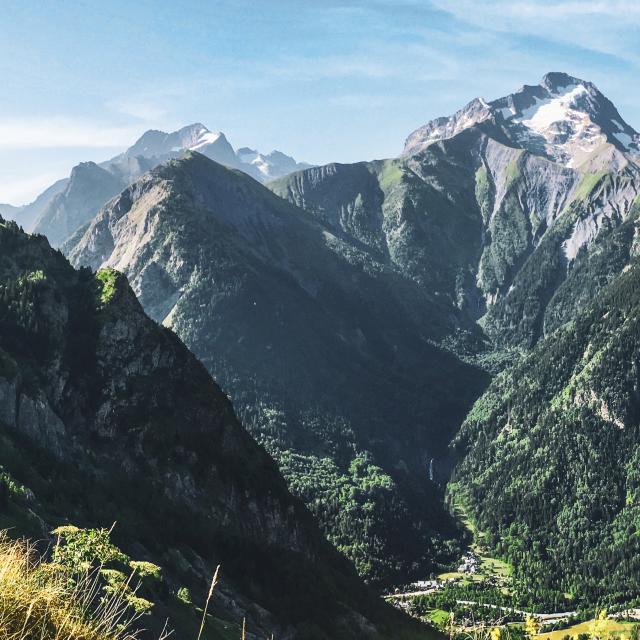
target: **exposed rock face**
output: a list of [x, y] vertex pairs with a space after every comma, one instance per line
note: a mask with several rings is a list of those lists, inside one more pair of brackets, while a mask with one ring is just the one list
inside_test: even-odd
[[[367, 551], [367, 575], [377, 580], [402, 579], [410, 571], [424, 571], [431, 563], [433, 538], [440, 529], [451, 535], [450, 522], [439, 507], [440, 488], [426, 476], [426, 463], [431, 458], [444, 459], [451, 426], [464, 414], [464, 406], [485, 384], [487, 375], [432, 344], [456, 327], [474, 340], [473, 328], [463, 326], [455, 312], [390, 266], [384, 252], [402, 252], [404, 248], [390, 239], [388, 248], [375, 224], [359, 230], [362, 239], [352, 240], [281, 199], [239, 172], [232, 172], [196, 153], [153, 170], [107, 205], [68, 249], [73, 264], [117, 269], [126, 273], [138, 298], [155, 319], [174, 329], [233, 397], [245, 421], [289, 470], [289, 479], [316, 509], [329, 534], [339, 536], [343, 546], [354, 545], [355, 535]], [[377, 533], [362, 535], [365, 516], [341, 515], [350, 519], [344, 524], [327, 506], [322, 503], [313, 465], [336, 464], [347, 486], [358, 482], [359, 460], [373, 473], [390, 475], [378, 494], [370, 496], [378, 513], [372, 521]], [[298, 480], [293, 453], [309, 457], [306, 470]], [[375, 250], [364, 243], [370, 238]]]
[[[18, 441], [22, 460], [42, 461], [56, 497], [46, 508], [52, 525], [67, 517], [93, 527], [119, 521], [117, 534], [124, 546], [135, 545], [165, 569], [170, 580], [195, 584], [204, 591], [212, 566], [223, 563], [222, 601], [239, 608], [252, 619], [252, 626], [266, 636], [275, 631], [280, 637], [296, 637], [300, 624], [326, 638], [376, 636], [390, 613], [360, 584], [352, 567], [327, 543], [300, 502], [289, 494], [275, 464], [241, 427], [228, 400], [203, 367], [172, 332], [147, 318], [123, 275], [103, 271], [96, 280], [89, 270], [75, 271], [58, 252], [52, 251], [44, 238], [22, 234], [14, 224], [0, 221], [0, 437]], [[174, 549], [198, 561], [172, 561]], [[77, 495], [70, 493], [79, 485], [85, 489]], [[28, 487], [32, 477], [19, 477]]]
[[[410, 136], [402, 159], [350, 165], [330, 165], [293, 174], [269, 184], [277, 194], [301, 206], [347, 236], [365, 244], [403, 274], [417, 280], [429, 292], [437, 292], [441, 299], [477, 320], [491, 339], [501, 345], [532, 345], [549, 325], [546, 308], [574, 268], [581, 253], [589, 251], [597, 235], [626, 221], [640, 190], [640, 170], [637, 161], [637, 135], [626, 125], [613, 106], [593, 85], [561, 74], [548, 74], [538, 87], [524, 87], [520, 92], [490, 103], [476, 100], [452, 117], [435, 120]], [[550, 128], [533, 132], [547, 112]], [[568, 123], [564, 137], [553, 133], [560, 121]], [[625, 130], [632, 141], [624, 146], [615, 133]], [[578, 125], [576, 113], [593, 124]], [[601, 140], [593, 146], [586, 138]]]
[[565, 165], [593, 172], [605, 168], [616, 170], [626, 166], [629, 156], [636, 158], [640, 155], [640, 135], [624, 121], [612, 103], [591, 83], [560, 73], [548, 73], [537, 86], [524, 85], [518, 92], [488, 103], [481, 99], [476, 99], [452, 116], [435, 119], [413, 132], [406, 141], [403, 155], [413, 155], [440, 141], [451, 138], [468, 128], [484, 123], [509, 140], [511, 144]]

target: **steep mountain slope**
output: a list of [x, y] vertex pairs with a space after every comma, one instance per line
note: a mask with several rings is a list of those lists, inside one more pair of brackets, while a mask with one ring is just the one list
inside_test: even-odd
[[[563, 285], [581, 252], [587, 252], [600, 231], [614, 228], [626, 219], [640, 190], [640, 173], [633, 144], [623, 145], [611, 130], [614, 121], [631, 133], [609, 101], [591, 84], [560, 74], [548, 74], [540, 85], [490, 103], [477, 101], [452, 117], [435, 120], [411, 135], [401, 159], [351, 165], [330, 165], [293, 174], [268, 185], [275, 193], [308, 210], [323, 221], [377, 252], [379, 258], [473, 319], [477, 320], [496, 345], [526, 347], [535, 343], [548, 327], [569, 316], [554, 319], [562, 307], [547, 308], [551, 301], [563, 296]], [[549, 129], [565, 131], [566, 135], [549, 136], [546, 146], [533, 143], [522, 131], [522, 123], [514, 123], [532, 109], [545, 109], [566, 90], [575, 94], [569, 102], [573, 107], [556, 111]], [[590, 123], [589, 133], [573, 128], [577, 108]], [[597, 125], [599, 143], [583, 158], [583, 147]], [[513, 107], [513, 122], [501, 111]]]
[[[0, 520], [17, 534], [28, 533], [40, 538], [67, 518], [77, 525], [110, 526], [117, 519], [115, 535], [120, 546], [162, 566], [166, 584], [154, 618], [142, 622], [148, 628], [172, 613], [172, 599], [179, 586], [188, 585], [202, 602], [214, 565], [223, 564], [222, 582], [216, 595], [218, 615], [249, 618], [249, 629], [259, 637], [338, 638], [375, 637], [386, 627], [401, 635], [412, 628], [401, 616], [390, 612], [360, 584], [352, 567], [327, 543], [300, 502], [289, 494], [275, 464], [241, 427], [226, 396], [174, 334], [146, 317], [124, 277], [112, 271], [77, 271], [40, 236], [26, 236], [14, 223], [0, 222], [0, 428], [3, 498], [0, 502]], [[7, 499], [7, 488], [24, 485], [18, 496]]]
[[104, 203], [122, 190], [126, 183], [108, 171], [91, 162], [78, 164], [72, 171], [70, 177], [63, 191], [55, 195], [46, 206], [34, 224], [33, 232], [45, 234], [53, 246], [58, 246], [95, 215]]
[[514, 561], [520, 573], [532, 584], [575, 594], [581, 602], [629, 602], [640, 595], [638, 575], [640, 504], [638, 465], [640, 453], [640, 406], [638, 369], [640, 354], [640, 267], [637, 256], [638, 208], [628, 220], [600, 246], [600, 255], [615, 256], [622, 273], [569, 322], [544, 339], [521, 363], [499, 375], [470, 413], [454, 443], [463, 460], [456, 470], [450, 493], [467, 506], [480, 528], [489, 533], [492, 544], [505, 556]]
[[446, 469], [447, 443], [470, 403], [486, 384], [487, 375], [433, 344], [457, 327], [462, 335], [466, 329], [437, 296], [425, 294], [415, 283], [387, 267], [363, 242], [350, 242], [241, 173], [229, 170], [196, 153], [154, 169], [107, 205], [84, 232], [65, 247], [74, 265], [109, 266], [127, 274], [139, 299], [151, 316], [174, 329], [231, 395], [244, 423], [263, 441], [278, 460], [293, 490], [306, 499], [334, 543], [356, 562], [362, 574], [381, 583], [429, 572], [443, 536], [456, 536], [441, 506], [441, 488], [427, 473], [432, 458], [436, 472]]

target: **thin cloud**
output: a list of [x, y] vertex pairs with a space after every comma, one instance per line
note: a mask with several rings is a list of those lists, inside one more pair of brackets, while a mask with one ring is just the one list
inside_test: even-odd
[[168, 115], [168, 110], [157, 103], [151, 101], [139, 100], [131, 100], [125, 99], [120, 102], [111, 102], [106, 105], [116, 112], [123, 115], [132, 117], [143, 122], [157, 122], [162, 120]]
[[115, 126], [111, 124], [81, 120], [57, 116], [51, 117], [25, 118], [13, 118], [0, 121], [0, 148], [7, 149], [33, 149], [56, 148], [100, 148], [128, 146], [141, 132], [139, 126]]
[[[640, 23], [640, 6], [637, 2], [615, 1], [607, 3], [598, 1], [541, 2], [497, 0], [479, 2], [475, 0], [432, 0], [432, 5], [465, 24], [491, 32], [501, 32], [507, 34], [533, 37], [551, 42], [565, 43], [598, 53], [612, 55], [635, 64], [639, 62], [636, 50], [637, 28]], [[619, 20], [622, 14], [625, 21]]]

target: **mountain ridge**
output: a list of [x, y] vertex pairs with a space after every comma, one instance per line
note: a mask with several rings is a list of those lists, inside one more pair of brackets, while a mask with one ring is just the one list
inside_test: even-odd
[[[242, 155], [235, 151], [222, 132], [212, 132], [200, 123], [193, 123], [171, 133], [155, 130], [148, 130], [128, 149], [107, 161], [99, 163], [80, 163], [72, 169], [70, 177], [58, 181], [38, 196], [34, 202], [20, 207], [1, 205], [3, 214], [9, 219], [17, 220], [27, 231], [46, 235], [54, 245], [59, 246], [92, 218], [100, 207], [149, 170], [167, 160], [181, 155], [193, 149], [227, 166], [241, 170], [262, 182], [311, 165], [299, 163], [282, 152], [274, 151], [266, 155], [243, 147]], [[86, 167], [90, 167], [94, 170], [89, 172]]]

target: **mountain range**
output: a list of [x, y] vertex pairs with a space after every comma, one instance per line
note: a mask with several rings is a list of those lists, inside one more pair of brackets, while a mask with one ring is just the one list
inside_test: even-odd
[[[133, 147], [105, 164], [81, 163], [64, 184], [55, 184], [34, 228], [64, 253], [75, 270], [39, 236], [28, 237], [10, 223], [3, 226], [8, 250], [19, 252], [20, 266], [7, 266], [3, 297], [8, 373], [35, 376], [30, 397], [47, 415], [28, 436], [64, 461], [65, 448], [55, 436], [64, 426], [83, 447], [82, 465], [104, 479], [103, 468], [119, 452], [132, 478], [151, 465], [150, 496], [180, 479], [172, 508], [207, 513], [212, 496], [226, 505], [231, 531], [240, 530], [237, 548], [225, 541], [229, 530], [220, 524], [220, 546], [187, 542], [209, 569], [219, 557], [241, 558], [229, 573], [239, 597], [260, 607], [255, 624], [306, 638], [388, 634], [391, 614], [372, 603], [353, 570], [378, 590], [425, 577], [451, 565], [467, 541], [450, 507], [462, 508], [496, 555], [510, 561], [521, 584], [573, 599], [576, 607], [629, 603], [640, 597], [637, 569], [639, 417], [638, 249], [640, 200], [640, 136], [592, 83], [558, 72], [491, 103], [479, 98], [449, 117], [437, 118], [411, 133], [399, 158], [301, 168], [277, 153], [265, 157], [250, 149], [233, 150], [224, 137], [195, 124], [172, 134], [148, 131]], [[269, 547], [285, 567], [279, 596], [267, 594], [269, 565], [257, 531], [267, 522], [275, 523]], [[222, 415], [242, 445], [208, 443], [206, 432], [188, 430]], [[326, 568], [311, 599], [324, 603], [314, 615], [301, 600], [311, 592], [303, 577], [320, 565]], [[82, 519], [99, 521], [130, 506], [113, 498], [101, 513], [81, 512]], [[250, 514], [230, 499], [245, 480]], [[225, 482], [199, 458], [214, 450]], [[87, 443], [93, 428], [98, 430], [95, 452]], [[279, 498], [255, 498], [262, 488]], [[156, 340], [173, 344], [167, 356]], [[38, 316], [50, 304], [67, 304]]]
[[[429, 571], [440, 532], [429, 523], [437, 523], [450, 536], [453, 528], [442, 511], [438, 516], [441, 490], [426, 474], [430, 459], [446, 457], [446, 446], [467, 408], [489, 378], [483, 372], [435, 345], [457, 321], [408, 280], [357, 244], [333, 233], [304, 211], [288, 203], [242, 173], [232, 171], [192, 151], [184, 157], [154, 169], [112, 201], [64, 248], [73, 265], [94, 268], [109, 267], [125, 273], [150, 317], [175, 331], [231, 396], [243, 422], [281, 462], [285, 474], [314, 509], [336, 543], [356, 561], [370, 579], [387, 582], [405, 577], [409, 571]], [[398, 537], [375, 531], [378, 523], [364, 524], [371, 508], [385, 524], [385, 531], [403, 532]], [[348, 509], [340, 508], [342, 491], [357, 491], [359, 496]]]
[[224, 165], [242, 170], [257, 180], [263, 182], [309, 166], [275, 150], [266, 155], [245, 147], [235, 152], [223, 133], [210, 131], [202, 124], [196, 123], [171, 133], [154, 130], [147, 131], [128, 149], [110, 160], [101, 163], [85, 162], [74, 167], [69, 178], [58, 181], [38, 196], [34, 202], [20, 207], [0, 203], [0, 214], [8, 219], [15, 220], [27, 231], [44, 234], [55, 247], [67, 239], [79, 228], [89, 222], [103, 204], [153, 167], [171, 158], [179, 156], [189, 150], [195, 150]]

